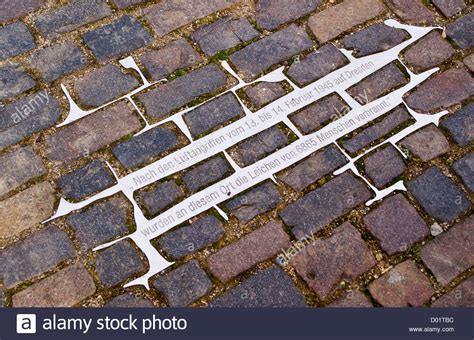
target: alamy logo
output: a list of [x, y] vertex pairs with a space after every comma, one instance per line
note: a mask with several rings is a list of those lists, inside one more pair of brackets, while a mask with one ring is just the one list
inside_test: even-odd
[[36, 332], [36, 315], [34, 314], [18, 314], [16, 320], [16, 330], [17, 334], [35, 334]]

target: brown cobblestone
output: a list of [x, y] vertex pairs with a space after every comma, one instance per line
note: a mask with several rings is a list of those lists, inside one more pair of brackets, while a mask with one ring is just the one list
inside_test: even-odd
[[256, 3], [256, 20], [258, 25], [268, 30], [272, 30], [283, 24], [297, 19], [308, 14], [316, 9], [321, 2], [321, 0], [301, 0], [297, 1], [289, 0], [258, 0]]
[[455, 288], [450, 292], [440, 298], [434, 303], [433, 302], [432, 307], [474, 307], [474, 277], [470, 277]]
[[449, 142], [443, 134], [433, 123], [423, 128], [404, 138], [400, 143], [404, 147], [417, 156], [421, 158], [421, 160], [425, 162], [438, 157], [450, 151]]
[[436, 18], [434, 14], [425, 6], [422, 0], [389, 0], [387, 2], [396, 15], [398, 15], [400, 18], [408, 23], [416, 24], [425, 23], [434, 23]]
[[455, 15], [460, 12], [467, 7], [465, 2], [463, 1], [465, 0], [432, 0], [433, 4], [447, 17], [451, 17]]
[[373, 307], [373, 306], [369, 301], [365, 295], [359, 291], [350, 291], [350, 292], [346, 294], [342, 297], [338, 299], [328, 306], [329, 307], [354, 308], [369, 307]]

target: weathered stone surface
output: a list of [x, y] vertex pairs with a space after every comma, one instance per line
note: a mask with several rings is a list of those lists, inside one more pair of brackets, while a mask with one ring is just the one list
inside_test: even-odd
[[130, 52], [147, 45], [152, 42], [152, 36], [136, 18], [127, 15], [109, 24], [86, 33], [82, 36], [85, 42], [99, 61], [105, 61], [122, 55]]
[[137, 95], [138, 100], [144, 104], [147, 114], [156, 118], [161, 118], [189, 103], [200, 96], [214, 92], [222, 88], [226, 85], [227, 78], [224, 72], [215, 64], [210, 64], [178, 78], [168, 83], [159, 86], [147, 92], [143, 93]]
[[426, 303], [434, 291], [429, 281], [416, 266], [413, 261], [408, 260], [399, 264], [375, 281], [369, 286], [369, 290], [372, 296], [384, 307], [419, 307]]
[[178, 70], [181, 69], [193, 66], [203, 61], [202, 57], [191, 46], [185, 39], [182, 38], [171, 42], [159, 50], [149, 50], [139, 57], [140, 62], [144, 65], [145, 69], [150, 75], [153, 80], [157, 81]]
[[290, 119], [298, 128], [303, 134], [308, 134], [319, 129], [334, 116], [343, 112], [345, 107], [347, 107], [345, 102], [336, 94], [331, 94], [306, 107], [300, 111], [290, 115]]
[[98, 68], [79, 79], [73, 84], [78, 96], [80, 104], [88, 106], [97, 107], [120, 97], [130, 92], [140, 85], [134, 76], [122, 73], [119, 67], [108, 63], [108, 65]]
[[474, 307], [474, 277], [470, 277], [455, 288], [450, 292], [440, 298], [434, 303], [433, 302], [432, 307]]
[[156, 33], [161, 37], [168, 33], [192, 22], [198, 19], [206, 16], [212, 13], [229, 7], [237, 2], [236, 0], [209, 0], [201, 2], [193, 2], [178, 0], [164, 0], [159, 3], [150, 7], [144, 11], [146, 19], [150, 21]]
[[246, 224], [256, 216], [269, 211], [276, 207], [281, 201], [281, 196], [275, 184], [268, 182], [254, 188], [247, 192], [236, 197], [225, 204], [226, 208], [230, 210], [231, 214], [237, 217], [240, 223]]
[[390, 0], [386, 2], [392, 10], [397, 15], [404, 21], [408, 23], [416, 24], [423, 23], [433, 23], [436, 18], [434, 14], [423, 4], [422, 0]]
[[128, 227], [126, 222], [127, 214], [126, 204], [123, 199], [113, 198], [112, 199], [98, 203], [92, 207], [82, 212], [70, 215], [66, 218], [66, 222], [74, 229], [76, 238], [84, 249], [88, 249], [93, 248], [119, 235], [124, 235], [128, 233]]
[[295, 61], [288, 70], [288, 75], [300, 85], [304, 85], [317, 80], [348, 63], [347, 59], [333, 44], [325, 44], [314, 52], [312, 52], [303, 59], [299, 61]]
[[466, 186], [471, 192], [474, 192], [474, 153], [471, 152], [453, 164], [453, 168], [458, 175], [459, 175]]
[[474, 52], [463, 59], [464, 64], [468, 67], [471, 72], [474, 72]]
[[0, 172], [2, 176], [0, 179], [0, 196], [14, 189], [27, 182], [32, 178], [43, 175], [46, 171], [42, 160], [33, 150], [30, 146], [23, 147], [7, 154], [0, 156]]
[[381, 244], [382, 249], [390, 255], [407, 250], [413, 244], [420, 241], [430, 233], [429, 229], [424, 221], [419, 215], [416, 210], [406, 199], [401, 193], [383, 200], [382, 204], [365, 216], [363, 220], [366, 227], [377, 239]]
[[78, 263], [67, 267], [20, 292], [13, 295], [12, 300], [13, 307], [72, 307], [95, 292], [96, 288], [92, 278], [86, 269], [82, 264]]
[[183, 176], [183, 180], [188, 190], [192, 193], [196, 192], [205, 187], [225, 177], [231, 170], [225, 159], [219, 156], [217, 156], [207, 160], [203, 163], [186, 172]]
[[346, 294], [342, 297], [338, 299], [328, 306], [329, 307], [351, 308], [372, 307], [373, 307], [366, 296], [362, 293], [359, 291], [350, 291], [350, 292]]
[[448, 116], [442, 123], [442, 126], [447, 129], [448, 129], [456, 143], [462, 145], [466, 145], [474, 140], [474, 103], [467, 105], [453, 114]]
[[145, 269], [144, 265], [130, 241], [123, 240], [118, 243], [116, 243], [112, 246], [98, 253], [96, 257], [96, 266], [95, 266], [101, 282], [107, 287], [114, 286], [128, 278], [130, 276]]
[[456, 15], [454, 14], [460, 13], [463, 9], [467, 7], [464, 1], [465, 0], [432, 0], [433, 4], [447, 17], [450, 17]]
[[159, 246], [168, 254], [177, 259], [198, 251], [218, 241], [224, 235], [224, 230], [220, 221], [215, 217], [211, 215], [207, 215], [201, 218], [200, 218], [188, 226], [185, 226], [167, 233], [158, 239]]
[[48, 36], [58, 36], [63, 33], [72, 31], [81, 26], [98, 20], [112, 14], [112, 12], [105, 0], [75, 0], [64, 6], [59, 7], [47, 12], [40, 14], [36, 21], [36, 25], [43, 35]]
[[91, 154], [112, 142], [128, 134], [139, 130], [140, 126], [140, 121], [133, 113], [129, 106], [123, 100], [113, 105], [109, 106], [104, 109], [94, 113], [60, 130], [46, 138], [46, 152], [49, 159], [54, 162], [60, 163], [64, 163], [72, 161], [86, 154]]
[[420, 70], [426, 70], [434, 67], [442, 63], [452, 56], [456, 52], [446, 39], [443, 39], [441, 35], [438, 31], [433, 31], [424, 37], [415, 44], [408, 48], [404, 54], [405, 59], [408, 64]]
[[13, 2], [7, 1], [0, 1], [0, 22], [5, 22], [18, 17], [25, 15], [37, 9], [44, 4], [44, 0], [24, 0], [18, 1]]
[[278, 176], [281, 180], [290, 186], [296, 191], [300, 192], [310, 185], [318, 180], [322, 177], [327, 175], [347, 162], [347, 160], [335, 145], [331, 145], [321, 150], [320, 150], [304, 160], [293, 168]]
[[389, 145], [389, 146], [375, 152], [364, 159], [364, 165], [365, 171], [368, 175], [376, 187], [380, 189], [387, 185], [395, 178], [403, 174], [406, 168], [403, 159], [397, 150], [393, 146]]
[[158, 277], [154, 283], [154, 287], [164, 294], [170, 307], [185, 307], [200, 298], [211, 290], [212, 286], [212, 282], [196, 260], [193, 260], [162, 276]]
[[230, 92], [213, 99], [184, 114], [183, 118], [189, 129], [193, 137], [196, 137], [205, 133], [210, 132], [220, 125], [224, 124], [225, 125], [229, 123], [233, 120], [244, 115], [244, 111], [233, 93]]
[[383, 13], [385, 9], [382, 3], [377, 0], [345, 0], [344, 2], [328, 8], [310, 17], [308, 24], [315, 35], [319, 42], [323, 43], [336, 37], [343, 32], [349, 30], [353, 27], [371, 19]]
[[0, 28], [0, 61], [23, 53], [32, 49], [36, 46], [34, 39], [27, 27], [23, 23], [17, 22], [1, 27]]
[[316, 9], [321, 2], [320, 0], [302, 0], [298, 1], [286, 0], [258, 0], [256, 4], [256, 20], [258, 25], [268, 30], [272, 30], [283, 24], [297, 19], [308, 14]]
[[0, 100], [6, 99], [15, 96], [24, 92], [34, 87], [36, 83], [19, 65], [11, 63], [0, 66]]
[[431, 124], [405, 137], [400, 143], [401, 145], [420, 158], [425, 162], [438, 157], [448, 152], [450, 148], [448, 141], [441, 131], [433, 124]]
[[156, 215], [164, 210], [164, 209], [184, 196], [182, 189], [173, 181], [167, 181], [159, 185], [151, 191], [141, 191], [138, 195], [141, 199], [149, 213], [153, 215]]
[[231, 149], [231, 154], [238, 165], [244, 167], [256, 162], [278, 149], [288, 144], [289, 141], [285, 133], [284, 133], [276, 126], [274, 126], [244, 140]]
[[286, 28], [274, 33], [269, 36], [249, 45], [242, 49], [230, 55], [230, 60], [237, 69], [247, 79], [255, 78], [262, 72], [274, 65], [287, 60], [293, 56], [311, 48], [314, 44], [305, 31], [297, 26], [292, 24]]
[[61, 113], [58, 101], [54, 98], [45, 90], [44, 90], [23, 98], [10, 104], [0, 108], [0, 148], [14, 144], [25, 138], [29, 137], [34, 133], [44, 130], [54, 125]]
[[0, 251], [0, 277], [7, 288], [11, 288], [21, 282], [32, 278], [52, 268], [62, 261], [72, 257], [76, 254], [72, 243], [65, 233], [54, 226], [50, 225], [36, 232], [32, 235], [15, 243], [12, 245]]
[[443, 233], [427, 244], [421, 251], [421, 257], [423, 261], [433, 273], [438, 281], [444, 285], [448, 283], [460, 274], [474, 265], [474, 238], [473, 240], [474, 215], [471, 215], [463, 221], [451, 227], [447, 232]]
[[335, 219], [345, 214], [355, 207], [369, 199], [372, 195], [363, 182], [357, 179], [347, 172], [345, 172], [325, 184], [319, 188], [307, 194], [295, 202], [290, 204], [278, 214], [291, 229], [297, 238], [316, 232]]
[[112, 150], [113, 153], [124, 167], [129, 168], [135, 167], [157, 157], [165, 152], [175, 148], [179, 143], [177, 136], [171, 129], [164, 127], [158, 126], [119, 144]]
[[119, 8], [121, 9], [137, 4], [145, 2], [145, 0], [112, 0], [115, 5]]
[[45, 81], [50, 82], [79, 69], [87, 65], [87, 60], [85, 55], [79, 46], [70, 42], [63, 43], [54, 45], [35, 52], [30, 59], [32, 66], [37, 69]]
[[277, 267], [271, 267], [258, 273], [246, 280], [236, 287], [227, 291], [222, 295], [210, 302], [209, 307], [304, 307], [306, 306], [304, 297], [284, 271]]
[[368, 270], [376, 264], [375, 259], [363, 241], [358, 231], [349, 223], [345, 224], [336, 229], [334, 233], [330, 238], [324, 239], [319, 239], [309, 244], [302, 250], [290, 258], [291, 263], [308, 285], [312, 289], [324, 300], [335, 288], [341, 280], [352, 281], [360, 275]]
[[423, 83], [413, 92], [406, 97], [406, 103], [413, 109], [423, 111], [425, 112], [449, 107], [462, 101], [474, 95], [474, 81], [471, 75], [464, 69], [450, 69], [429, 79]]
[[351, 138], [343, 142], [343, 147], [348, 151], [354, 154], [356, 153], [370, 144], [378, 140], [385, 135], [390, 133], [403, 123], [409, 120], [411, 116], [403, 105], [398, 107], [386, 114], [379, 120], [364, 129], [360, 132], [356, 134]]
[[281, 222], [271, 221], [263, 226], [213, 254], [207, 260], [210, 270], [220, 281], [225, 282], [256, 265], [257, 264], [273, 257], [283, 249], [288, 248], [290, 244], [289, 236], [284, 232]]
[[448, 222], [453, 220], [471, 208], [471, 205], [468, 199], [460, 189], [456, 186], [454, 182], [443, 174], [437, 167], [433, 166], [426, 170], [423, 174], [405, 184], [410, 192], [420, 204], [426, 212], [434, 218], [439, 220]]
[[41, 182], [3, 201], [0, 206], [0, 238], [7, 237], [11, 237], [17, 235], [21, 232], [49, 218], [53, 213], [55, 199], [54, 196], [54, 190], [48, 182]]
[[225, 17], [213, 23], [200, 28], [192, 33], [192, 38], [209, 57], [220, 51], [229, 49], [258, 36], [259, 34], [247, 20], [243, 18]]
[[269, 103], [284, 95], [286, 91], [280, 83], [262, 82], [258, 82], [256, 85], [250, 86], [245, 89], [245, 93], [252, 103], [258, 108], [260, 108]]
[[404, 30], [388, 26], [382, 23], [379, 24], [375, 24], [353, 34], [345, 37], [341, 42], [346, 49], [356, 49], [355, 57], [360, 57], [387, 50], [399, 44], [411, 36]]
[[154, 306], [150, 301], [143, 298], [140, 298], [130, 294], [126, 293], [113, 298], [106, 303], [104, 307], [111, 308], [149, 308]]
[[364, 105], [374, 100], [384, 94], [409, 82], [408, 81], [403, 73], [394, 62], [392, 62], [364, 79], [356, 85], [350, 88], [347, 92], [362, 105]]
[[460, 47], [464, 49], [470, 48], [474, 46], [474, 38], [471, 31], [474, 31], [474, 11], [461, 17], [451, 24], [447, 25], [447, 35]]
[[94, 160], [86, 165], [63, 176], [56, 180], [56, 182], [60, 188], [65, 198], [80, 199], [103, 190], [111, 186], [115, 183], [114, 177], [107, 171], [107, 167], [99, 160]]

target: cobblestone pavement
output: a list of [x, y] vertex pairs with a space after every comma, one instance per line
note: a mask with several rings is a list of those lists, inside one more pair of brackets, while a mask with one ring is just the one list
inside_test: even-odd
[[[474, 218], [472, 212], [474, 201], [474, 80], [474, 16], [472, 0], [300, 0], [209, 0], [203, 1], [159, 0], [40, 0], [0, 1], [0, 298], [3, 306], [76, 306], [153, 307], [175, 306], [218, 307], [302, 306], [321, 307], [474, 306]], [[419, 27], [437, 26], [415, 39], [405, 28], [388, 19]], [[376, 67], [375, 55], [391, 51], [404, 45], [398, 56]], [[299, 153], [303, 156], [294, 161], [270, 161], [273, 154], [290, 158]], [[151, 266], [150, 252], [166, 265], [160, 268]], [[303, 88], [312, 88], [305, 96], [292, 96]], [[363, 123], [350, 126], [354, 112]], [[369, 61], [353, 69], [360, 57]], [[238, 176], [245, 169], [250, 182]], [[341, 90], [337, 82], [353, 84]], [[242, 190], [227, 184], [232, 179]]]

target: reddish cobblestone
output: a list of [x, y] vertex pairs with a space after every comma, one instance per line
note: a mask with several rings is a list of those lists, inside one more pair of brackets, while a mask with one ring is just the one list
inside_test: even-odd
[[434, 23], [436, 18], [433, 12], [430, 11], [424, 4], [422, 0], [388, 0], [387, 2], [389, 6], [400, 18], [408, 23], [416, 24], [425, 23]]
[[348, 107], [341, 97], [335, 94], [332, 94], [317, 101], [298, 112], [294, 113], [289, 116], [291, 120], [303, 134], [308, 134], [319, 129], [332, 118], [341, 113]]
[[386, 93], [408, 83], [408, 81], [402, 71], [398, 68], [396, 64], [392, 62], [364, 79], [356, 85], [350, 88], [347, 92], [362, 105], [364, 105], [372, 101]]
[[391, 145], [390, 145], [364, 158], [364, 168], [369, 177], [378, 189], [383, 188], [397, 177], [403, 174], [406, 168], [402, 157], [398, 151]]
[[283, 24], [297, 19], [308, 14], [316, 9], [322, 1], [320, 0], [302, 0], [298, 1], [286, 0], [258, 0], [256, 3], [256, 21], [259, 26], [269, 30], [272, 30]]
[[310, 38], [304, 30], [295, 25], [291, 25], [287, 27], [245, 47], [242, 49], [230, 55], [230, 60], [240, 73], [241, 72], [244, 78], [249, 79], [256, 78], [262, 72], [274, 65], [284, 61], [312, 47], [313, 43]]
[[79, 121], [74, 123], [46, 138], [47, 155], [50, 160], [57, 163], [64, 163], [72, 161], [87, 154], [91, 154], [99, 149], [132, 132], [137, 131], [140, 127], [140, 122], [123, 100], [113, 105], [86, 117]]
[[381, 2], [377, 0], [345, 0], [344, 2], [328, 8], [310, 17], [308, 24], [319, 42], [323, 43], [336, 37], [345, 31], [349, 30], [353, 27], [363, 23], [381, 14], [385, 11], [385, 8]]
[[143, 64], [145, 69], [154, 81], [158, 81], [176, 71], [181, 69], [193, 66], [203, 61], [202, 57], [196, 52], [186, 40], [181, 38], [181, 39], [176, 40], [169, 43], [161, 49], [148, 51], [139, 57], [140, 62]]
[[463, 0], [432, 0], [433, 4], [447, 17], [451, 17], [459, 13], [468, 6], [466, 4]]
[[96, 288], [93, 279], [83, 265], [78, 263], [67, 267], [39, 282], [13, 295], [12, 300], [13, 307], [72, 307], [95, 292]]
[[205, 215], [192, 223], [188, 226], [185, 226], [169, 232], [158, 239], [158, 244], [161, 249], [174, 258], [180, 258], [198, 251], [218, 241], [224, 235], [224, 230], [220, 221], [215, 217], [211, 215]]
[[50, 225], [0, 251], [0, 276], [3, 280], [3, 282], [7, 288], [11, 288], [24, 281], [30, 279], [51, 269], [61, 262], [76, 255], [72, 243], [65, 233], [54, 226]]
[[54, 190], [48, 182], [41, 182], [3, 201], [0, 207], [0, 238], [12, 237], [29, 228], [49, 218], [53, 212], [55, 200], [54, 194]]
[[456, 143], [462, 145], [466, 145], [474, 140], [474, 103], [467, 105], [453, 114], [446, 117], [444, 121], [442, 121], [441, 125], [448, 130], [451, 134]]
[[345, 214], [358, 205], [368, 200], [371, 196], [370, 192], [362, 181], [354, 177], [349, 172], [345, 172], [318, 188], [310, 192], [295, 202], [290, 204], [278, 214], [290, 228], [297, 238], [316, 232], [335, 219]]
[[413, 109], [427, 112], [432, 110], [446, 108], [458, 103], [474, 95], [474, 81], [471, 75], [464, 69], [451, 69], [439, 74], [421, 84], [416, 90], [406, 97], [406, 101], [409, 107]]
[[317, 80], [348, 63], [347, 59], [333, 44], [327, 44], [314, 51], [307, 55], [304, 59], [296, 61], [291, 65], [287, 72], [290, 77], [300, 85], [304, 85]]
[[432, 304], [432, 307], [474, 307], [474, 277], [470, 277], [455, 288], [450, 292], [439, 298], [436, 302]]
[[21, 1], [16, 1], [12, 2], [8, 1], [4, 1], [0, 2], [0, 22], [5, 22], [10, 20], [16, 18], [23, 16], [31, 12], [36, 10], [44, 4], [44, 0], [23, 0]]
[[376, 301], [385, 307], [419, 307], [426, 303], [434, 291], [427, 277], [422, 274], [413, 261], [408, 260], [399, 264], [372, 283], [369, 287], [369, 291]]
[[469, 200], [450, 178], [446, 177], [437, 167], [434, 166], [427, 169], [424, 173], [406, 184], [409, 191], [415, 198], [429, 215], [436, 219], [447, 222], [452, 221], [472, 208]]
[[446, 39], [443, 39], [440, 33], [436, 31], [432, 31], [415, 44], [408, 48], [404, 54], [405, 61], [416, 69], [422, 71], [432, 68], [442, 63], [451, 57], [456, 52]]
[[471, 54], [463, 59], [464, 64], [468, 67], [471, 72], [474, 72], [474, 53]]
[[209, 57], [223, 50], [227, 50], [257, 37], [259, 33], [246, 19], [242, 18], [225, 17], [213, 23], [200, 28], [193, 33], [191, 37]]
[[344, 38], [341, 42], [346, 49], [355, 49], [356, 51], [355, 56], [360, 57], [387, 50], [399, 44], [410, 37], [408, 33], [404, 30], [391, 27], [384, 24], [375, 24]]
[[79, 104], [87, 106], [97, 107], [120, 97], [130, 92], [134, 89], [139, 86], [139, 84], [135, 77], [129, 74], [124, 74], [119, 67], [109, 64], [108, 65], [98, 68], [74, 82], [74, 87], [79, 99]]
[[451, 227], [447, 232], [443, 233], [427, 244], [421, 251], [421, 257], [423, 261], [433, 273], [438, 281], [444, 285], [448, 284], [454, 278], [474, 265], [474, 240], [473, 238], [474, 216], [472, 215], [461, 222]]
[[245, 93], [252, 103], [258, 108], [260, 108], [269, 103], [284, 95], [285, 91], [280, 83], [260, 82], [255, 85], [245, 88]]
[[327, 175], [341, 166], [345, 164], [348, 161], [335, 145], [331, 145], [326, 148], [315, 153], [301, 162], [293, 168], [278, 176], [281, 180], [290, 186], [296, 191], [302, 191], [307, 187], [318, 180], [322, 177]]
[[322, 299], [326, 299], [331, 292], [336, 288], [337, 284], [343, 280], [348, 281], [352, 281], [360, 275], [367, 271], [376, 264], [375, 259], [363, 241], [357, 230], [348, 222], [336, 229], [331, 237], [324, 239], [318, 239], [290, 258], [290, 262], [295, 268], [299, 275], [305, 280], [309, 287], [317, 293]]
[[421, 158], [421, 160], [425, 162], [438, 157], [450, 151], [449, 142], [443, 134], [434, 124], [431, 124], [419, 130], [404, 138], [400, 143], [403, 147], [408, 149], [412, 153]]
[[474, 153], [471, 152], [459, 160], [454, 163], [453, 168], [455, 171], [461, 178], [463, 182], [470, 191], [474, 193]]
[[274, 209], [281, 201], [281, 196], [277, 188], [273, 183], [267, 182], [256, 187], [245, 193], [240, 195], [225, 203], [226, 208], [230, 210], [232, 215], [236, 216], [238, 218], [239, 222], [244, 224], [250, 221], [256, 216]]
[[0, 27], [0, 60], [2, 60], [10, 58], [28, 51], [36, 47], [34, 39], [32, 35], [28, 29], [22, 22], [16, 22], [2, 27]]
[[470, 48], [474, 46], [474, 38], [471, 32], [474, 31], [474, 12], [469, 13], [465, 15], [466, 16], [461, 17], [451, 24], [447, 25], [447, 35], [460, 47], [464, 49]]
[[429, 235], [429, 230], [425, 222], [419, 215], [415, 209], [406, 199], [401, 193], [384, 199], [382, 203], [375, 209], [365, 216], [363, 220], [366, 227], [377, 239], [381, 244], [382, 249], [390, 255], [407, 250], [413, 244], [420, 241], [424, 238]]
[[256, 265], [274, 256], [282, 250], [290, 246], [290, 241], [288, 236], [282, 228], [281, 222], [271, 221], [235, 242], [223, 248], [216, 253], [211, 255], [207, 260], [210, 270], [220, 281], [225, 282]]
[[44, 36], [56, 37], [66, 32], [72, 31], [81, 26], [98, 20], [113, 13], [104, 0], [76, 0], [64, 6], [59, 6], [51, 10], [45, 12], [39, 15], [35, 23], [38, 28]]
[[205, 271], [201, 268], [196, 260], [192, 260], [172, 271], [157, 278], [153, 286], [165, 296], [170, 307], [183, 307], [187, 306], [209, 292], [212, 287], [212, 283]]
[[274, 126], [244, 140], [231, 149], [231, 153], [233, 157], [238, 165], [244, 167], [256, 162], [267, 155], [288, 144], [289, 141], [287, 137], [277, 126]]
[[343, 147], [350, 152], [354, 154], [384, 136], [389, 134], [395, 130], [402, 124], [408, 121], [411, 117], [404, 106], [399, 106], [383, 116], [379, 120], [375, 120], [375, 123], [365, 127], [363, 130], [357, 133], [349, 139], [343, 142]]
[[244, 281], [236, 287], [229, 290], [220, 296], [210, 302], [209, 307], [304, 307], [306, 306], [304, 297], [284, 271], [277, 267], [271, 267], [271, 268], [261, 271]]
[[354, 308], [369, 307], [373, 307], [373, 306], [365, 295], [359, 291], [350, 291], [350, 292], [346, 294], [342, 297], [338, 299], [327, 307]]
[[193, 2], [178, 0], [164, 0], [148, 8], [144, 12], [146, 19], [150, 21], [155, 31], [160, 37], [189, 23], [217, 11], [222, 10], [236, 3], [236, 0], [208, 0], [204, 2]]
[[40, 176], [46, 173], [46, 170], [40, 157], [33, 151], [31, 147], [27, 146], [28, 147], [23, 147], [12, 152], [0, 156], [0, 172], [2, 176], [0, 179], [0, 196], [20, 186], [33, 178]]

